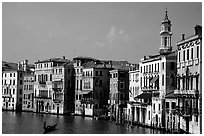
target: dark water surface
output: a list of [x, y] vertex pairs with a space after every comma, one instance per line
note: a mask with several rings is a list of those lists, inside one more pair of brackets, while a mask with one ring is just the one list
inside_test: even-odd
[[57, 122], [58, 122], [57, 129], [51, 132], [48, 133], [53, 134], [147, 134], [156, 133], [158, 134], [163, 132], [156, 130], [151, 130], [153, 129], [136, 126], [132, 128], [128, 128], [127, 125], [117, 125], [116, 126], [115, 121], [109, 122], [111, 121], [101, 120], [94, 120], [90, 117], [72, 116], [60, 116], [47, 114], [43, 114], [29, 113], [25, 112], [19, 113], [6, 111], [2, 111], [2, 133], [5, 134], [40, 134], [44, 133], [43, 124], [46, 120], [47, 124], [53, 124]]

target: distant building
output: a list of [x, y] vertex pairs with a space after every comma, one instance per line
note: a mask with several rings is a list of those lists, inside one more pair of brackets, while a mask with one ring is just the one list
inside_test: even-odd
[[33, 111], [34, 103], [34, 71], [27, 71], [26, 73], [25, 71], [23, 82], [23, 101], [22, 110], [25, 111]]
[[82, 92], [83, 94], [81, 98], [81, 102], [83, 109], [84, 115], [87, 116], [96, 116], [107, 115], [108, 111], [108, 107], [109, 91], [109, 71], [112, 69], [110, 65], [105, 62], [101, 61], [90, 61], [84, 65], [83, 71], [82, 86]]
[[125, 65], [125, 66], [121, 64], [121, 66], [110, 71], [110, 93], [109, 98], [110, 112], [110, 116], [111, 120], [114, 119], [116, 120], [116, 123], [121, 124], [125, 120], [125, 116], [127, 109], [127, 101], [129, 101], [129, 74], [128, 74], [130, 66], [128, 65], [130, 64]]
[[29, 64], [27, 60], [22, 61], [24, 62], [15, 63], [5, 62], [3, 60], [2, 65], [2, 108], [3, 110], [7, 110], [22, 111], [23, 99], [23, 86], [24, 74], [31, 69], [33, 69], [33, 66]]
[[167, 11], [165, 17], [162, 22], [161, 27], [161, 33], [160, 31], [161, 39], [160, 54], [156, 55], [153, 55], [145, 56], [141, 59], [140, 66], [140, 87], [142, 94], [136, 97], [136, 99], [140, 99], [141, 103], [138, 107], [137, 106], [138, 110], [136, 113], [138, 113], [137, 117], [140, 118], [140, 123], [144, 124], [145, 125], [150, 125], [156, 127], [161, 127], [165, 128], [165, 95], [168, 93], [173, 92], [176, 86], [176, 59], [177, 55], [175, 51], [172, 51], [171, 40], [171, 34], [172, 36], [171, 27], [171, 22], [168, 18]]
[[75, 88], [75, 112], [73, 112], [77, 115], [82, 115], [86, 114], [84, 112], [84, 108], [82, 106], [81, 100], [84, 93], [83, 89], [82, 91], [82, 87], [83, 71], [84, 65], [90, 61], [96, 61], [96, 59], [88, 57], [75, 57], [74, 59], [73, 57], [74, 64], [74, 68], [75, 72], [74, 72]]
[[139, 120], [138, 118], [137, 120], [136, 114], [136, 110], [137, 100], [136, 102], [135, 97], [139, 95], [140, 93], [141, 95], [140, 91], [139, 72], [139, 64], [136, 64], [130, 68], [129, 71], [129, 101], [127, 103], [127, 120], [130, 122], [135, 122]]
[[174, 92], [169, 92], [171, 93], [166, 94], [165, 99], [165, 117], [166, 121], [165, 122], [165, 126], [166, 130], [172, 133], [177, 133], [178, 131], [178, 121], [176, 115], [176, 101], [177, 103], [176, 96], [175, 97]]
[[202, 127], [201, 123], [202, 117], [202, 100], [201, 79], [201, 64], [202, 60], [201, 60], [202, 32], [202, 27], [198, 25], [196, 26], [195, 27], [195, 33], [191, 37], [185, 38], [185, 37], [184, 33], [182, 36], [182, 40], [177, 43], [178, 52], [177, 63], [177, 88], [174, 92], [177, 98], [177, 110], [176, 114], [178, 118], [177, 119], [179, 120], [178, 125], [178, 129], [185, 132], [189, 133], [200, 134], [202, 133]]
[[73, 62], [69, 62], [68, 60], [68, 62], [61, 64], [58, 65], [53, 67], [52, 81], [53, 97], [53, 103], [54, 107], [58, 107], [52, 110], [54, 111], [51, 112], [58, 114], [69, 114], [74, 113], [74, 75], [74, 71]]
[[72, 112], [73, 108], [72, 104], [73, 104], [72, 98], [74, 90], [72, 90], [73, 85], [72, 84], [72, 67], [73, 66], [68, 63], [72, 63], [64, 57], [62, 58], [56, 58], [39, 61], [35, 62], [35, 74], [34, 95], [34, 112], [41, 113], [46, 113], [63, 114], [67, 114], [70, 112]]

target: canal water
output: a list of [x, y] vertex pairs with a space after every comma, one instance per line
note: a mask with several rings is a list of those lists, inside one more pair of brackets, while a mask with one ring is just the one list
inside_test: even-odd
[[48, 133], [51, 134], [150, 134], [154, 133], [159, 134], [164, 133], [161, 131], [137, 126], [131, 127], [133, 128], [128, 128], [127, 125], [116, 125], [114, 120], [112, 122], [105, 120], [92, 120], [94, 119], [90, 117], [72, 116], [65, 116], [59, 115], [61, 116], [46, 114], [40, 114], [24, 112], [18, 112], [2, 111], [2, 133], [5, 134], [40, 134], [44, 133], [43, 124], [46, 120], [47, 124], [51, 124], [58, 123], [57, 128], [57, 129], [51, 132]]

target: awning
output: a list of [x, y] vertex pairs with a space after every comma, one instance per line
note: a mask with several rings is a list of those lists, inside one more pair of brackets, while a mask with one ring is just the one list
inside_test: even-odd
[[154, 77], [150, 82], [151, 83], [153, 83], [157, 81], [158, 80], [158, 76]]
[[83, 94], [87, 94], [91, 92], [92, 92], [92, 90], [86, 91], [83, 90], [80, 94], [85, 95]]
[[152, 93], [143, 93], [141, 94], [134, 98], [145, 99], [150, 99], [152, 97]]

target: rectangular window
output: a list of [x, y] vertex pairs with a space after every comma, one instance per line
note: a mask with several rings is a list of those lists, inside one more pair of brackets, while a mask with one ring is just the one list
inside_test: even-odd
[[166, 107], [168, 110], [169, 106], [169, 102], [166, 102]]
[[174, 70], [174, 62], [172, 62], [170, 63], [171, 67], [171, 70]]
[[159, 63], [156, 64], [158, 64], [158, 68], [157, 70], [159, 73]]
[[155, 62], [155, 72], [156, 70], [156, 66], [157, 64]]
[[160, 112], [160, 105], [159, 103], [158, 109]]
[[120, 82], [120, 89], [124, 89], [124, 82]]
[[144, 71], [143, 71], [145, 74], [145, 65], [144, 67]]
[[140, 71], [142, 74], [142, 67], [140, 67]]
[[100, 71], [100, 76], [102, 76], [102, 71]]
[[180, 62], [180, 50], [178, 53], [178, 62]]
[[183, 61], [185, 61], [185, 49], [183, 52]]
[[13, 89], [13, 94], [15, 94], [15, 89]]
[[191, 59], [193, 59], [193, 48], [191, 48]]
[[149, 65], [149, 74], [151, 71], [151, 65]]
[[153, 71], [153, 63], [152, 65], [152, 73]]
[[173, 101], [171, 105], [172, 107], [170, 108], [175, 109], [176, 107], [176, 103], [174, 102]]
[[162, 75], [162, 86], [164, 86], [164, 75]]
[[153, 105], [153, 110], [155, 110], [155, 102]]
[[197, 46], [197, 58], [199, 58], [199, 46]]
[[20, 79], [20, 85], [24, 84], [23, 83], [22, 79], [21, 81]]
[[162, 62], [162, 70], [164, 70], [164, 62]]
[[193, 77], [191, 77], [191, 90], [193, 90]]
[[12, 77], [12, 73], [10, 73], [10, 77]]
[[187, 49], [187, 60], [189, 60], [189, 49]]
[[22, 89], [20, 89], [19, 93], [22, 94]]

